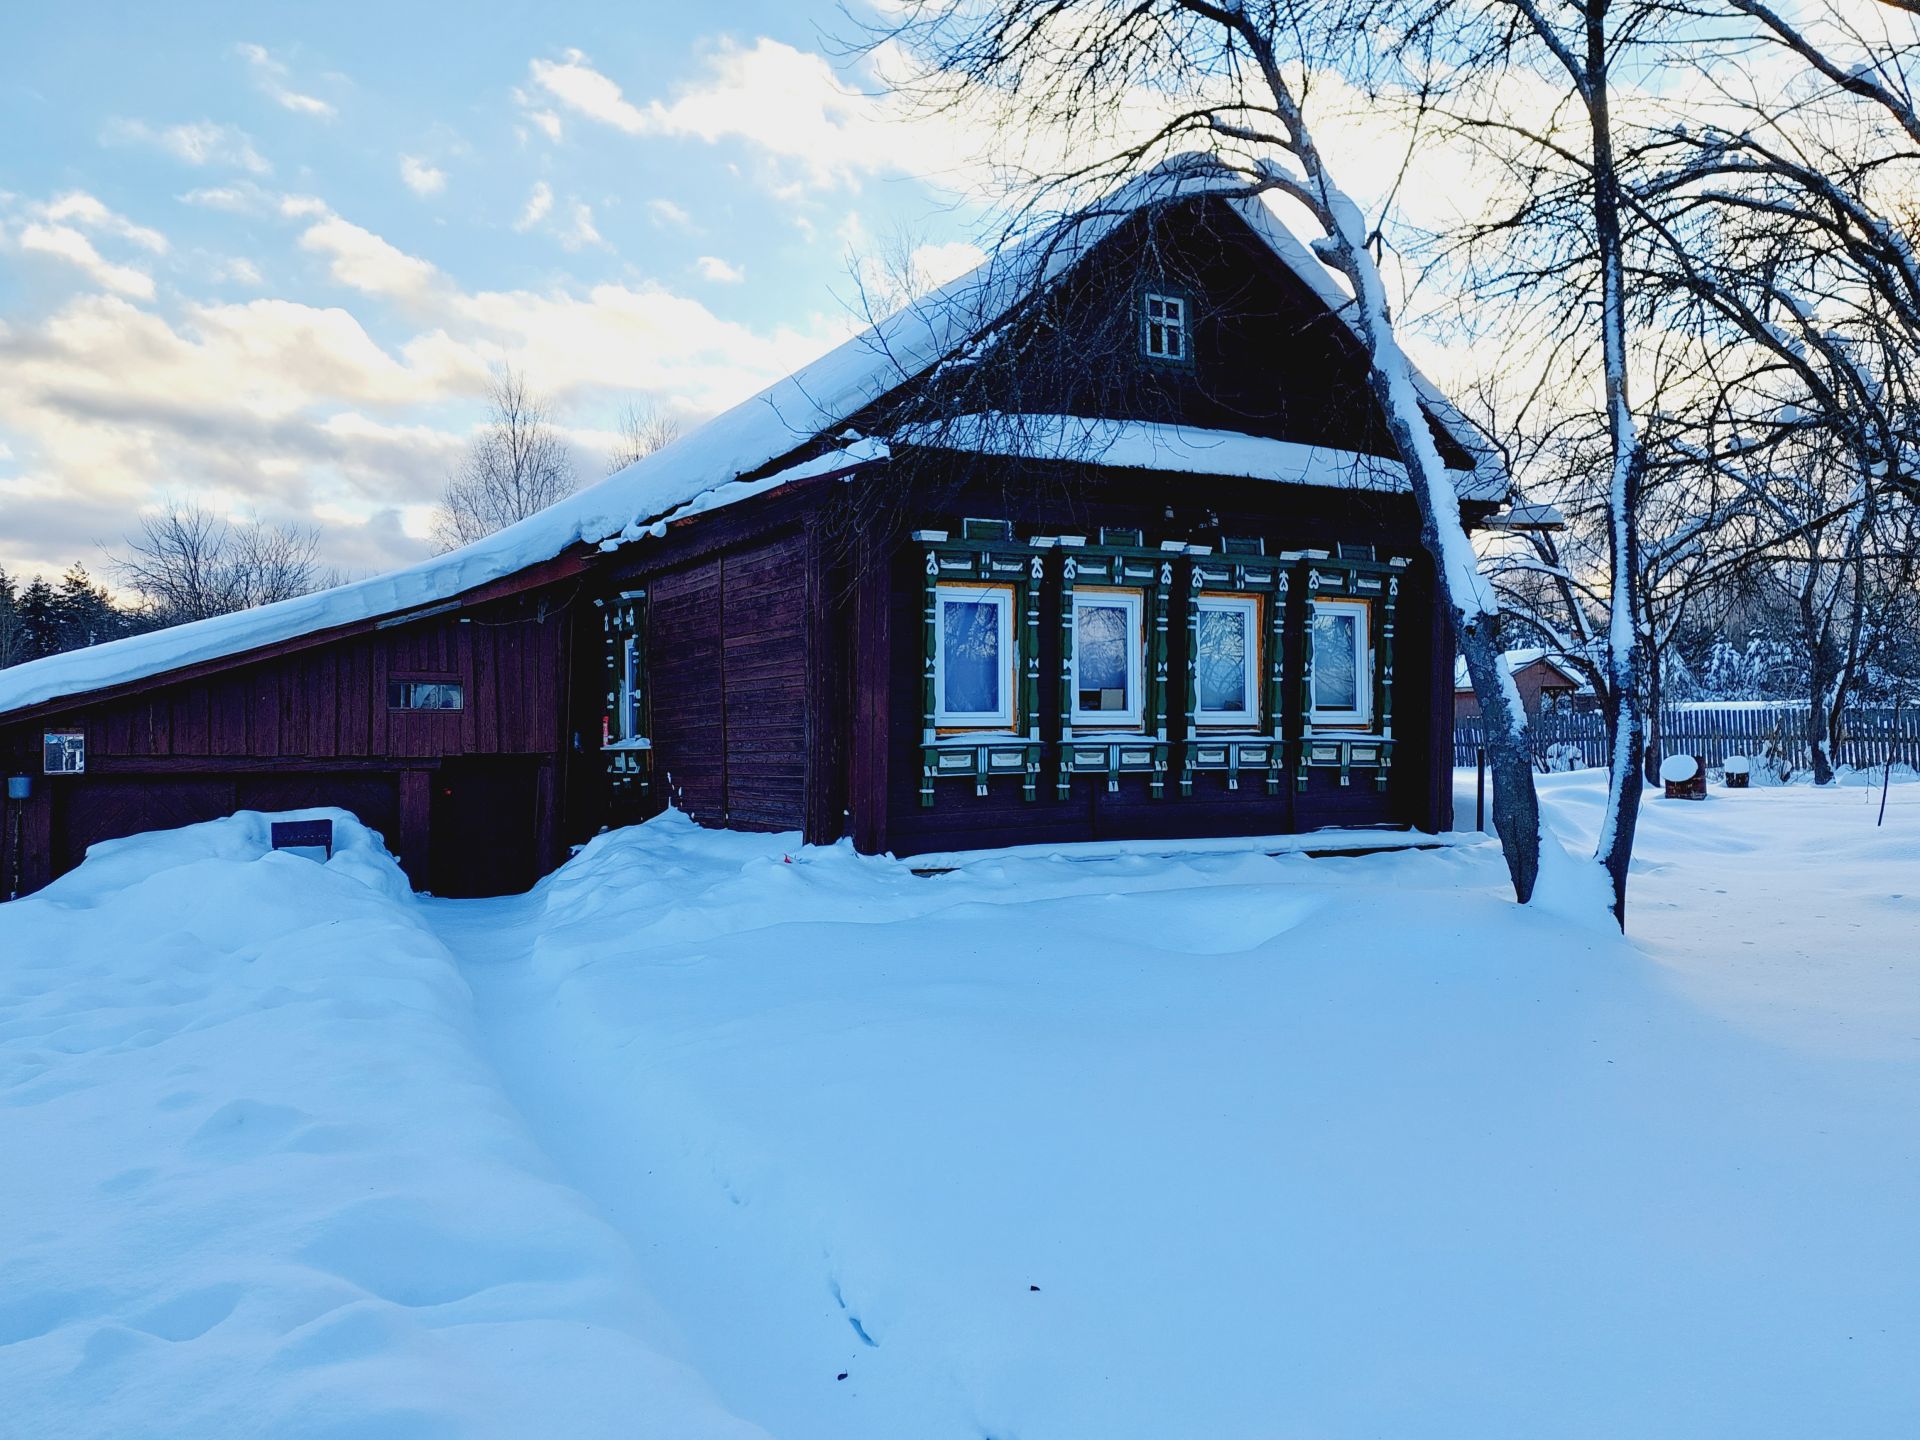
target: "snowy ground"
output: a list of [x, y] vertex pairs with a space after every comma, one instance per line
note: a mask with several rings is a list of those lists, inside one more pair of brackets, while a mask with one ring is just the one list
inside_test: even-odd
[[[605, 837], [530, 896], [476, 903], [415, 900], [368, 836], [327, 865], [263, 854], [257, 817], [108, 846], [48, 892], [0, 913], [0, 1435], [454, 1437], [1329, 1437], [1912, 1436], [1920, 1414], [1920, 786], [1895, 787], [1884, 830], [1867, 790], [1776, 789], [1646, 805], [1630, 949], [1603, 928], [1511, 906], [1490, 846], [1363, 857], [993, 858], [929, 879], [894, 864], [665, 822]], [[1553, 822], [1574, 840], [1592, 829], [1600, 787], [1588, 772], [1546, 781]]]

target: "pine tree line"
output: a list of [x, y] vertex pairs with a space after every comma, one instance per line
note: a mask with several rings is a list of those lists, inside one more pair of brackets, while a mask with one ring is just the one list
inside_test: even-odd
[[39, 576], [23, 583], [0, 568], [0, 668], [68, 651], [156, 628], [157, 618], [147, 611], [119, 607], [105, 588], [95, 582], [83, 564], [74, 563], [56, 585]]

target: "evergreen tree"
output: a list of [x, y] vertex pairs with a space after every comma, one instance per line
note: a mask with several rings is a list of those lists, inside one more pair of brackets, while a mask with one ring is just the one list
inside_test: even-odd
[[30, 660], [57, 653], [60, 630], [58, 597], [52, 586], [42, 577], [37, 577], [19, 592], [18, 606], [23, 635], [21, 659]]
[[18, 588], [16, 582], [4, 569], [0, 569], [0, 669], [26, 658], [22, 623], [18, 606]]

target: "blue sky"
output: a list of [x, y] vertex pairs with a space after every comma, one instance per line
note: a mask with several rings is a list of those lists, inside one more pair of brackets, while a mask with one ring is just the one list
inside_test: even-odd
[[905, 228], [938, 274], [964, 266], [979, 216], [918, 175], [943, 173], [961, 142], [942, 130], [904, 122], [861, 65], [836, 54], [850, 24], [832, 4], [472, 6], [330, 2], [325, 4], [34, 7], [13, 15], [0, 77], [0, 367], [0, 567], [19, 573], [103, 564], [140, 509], [170, 497], [322, 527], [326, 560], [358, 574], [424, 554], [427, 511], [479, 416], [488, 367], [511, 362], [548, 394], [590, 480], [624, 404], [648, 400], [693, 424], [810, 357], [854, 328], [849, 259]]

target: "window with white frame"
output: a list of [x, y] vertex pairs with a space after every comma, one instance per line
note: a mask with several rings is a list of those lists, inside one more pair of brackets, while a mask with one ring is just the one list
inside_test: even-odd
[[1086, 589], [1074, 591], [1074, 673], [1071, 722], [1078, 725], [1138, 726], [1143, 718], [1142, 672], [1143, 664], [1142, 596], [1139, 591]]
[[1254, 596], [1201, 596], [1196, 603], [1195, 722], [1205, 725], [1258, 725], [1258, 676], [1260, 601]]
[[935, 662], [935, 723], [942, 726], [1012, 728], [1014, 721], [1015, 646], [1013, 632], [1013, 593], [1010, 586], [950, 586], [936, 587]]
[[1143, 298], [1143, 342], [1145, 354], [1150, 358], [1169, 361], [1184, 362], [1189, 359], [1188, 304], [1184, 297], [1160, 292], [1146, 292]]
[[637, 636], [627, 636], [622, 640], [616, 679], [617, 689], [612, 717], [615, 741], [632, 742], [646, 737], [641, 642]]
[[1313, 607], [1312, 695], [1314, 723], [1364, 725], [1370, 722], [1372, 701], [1369, 603], [1363, 600], [1318, 600]]

